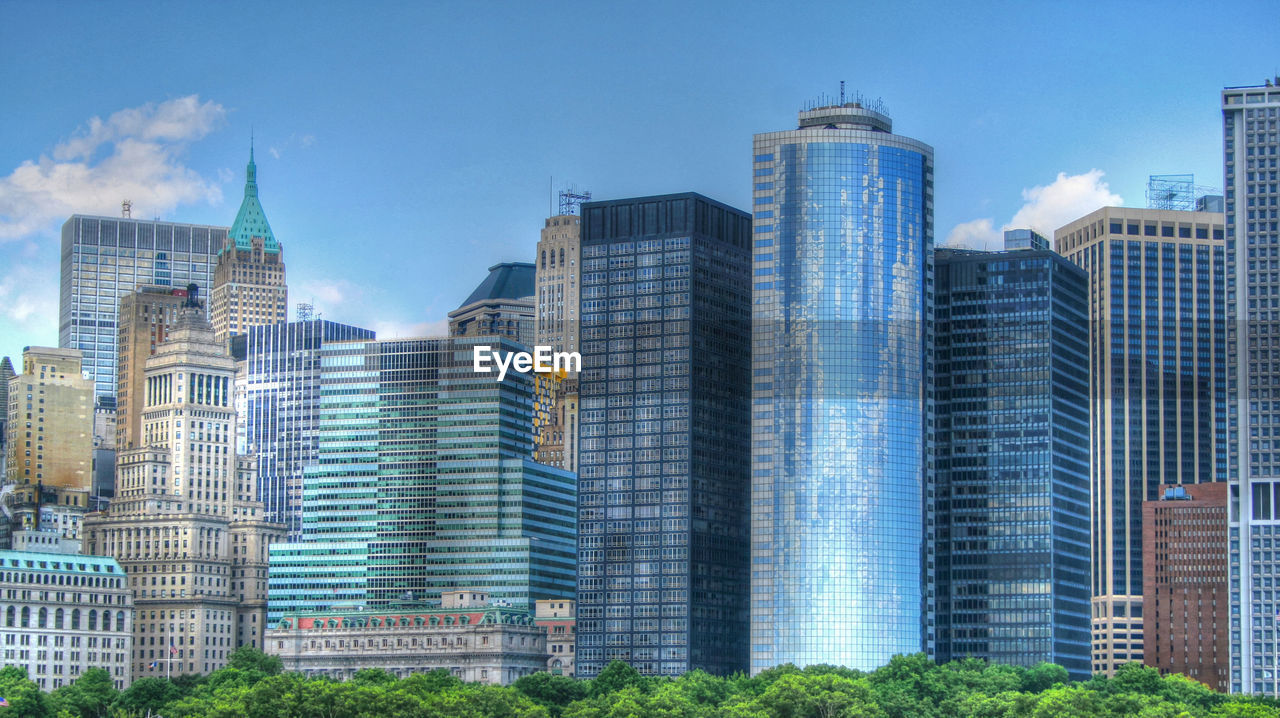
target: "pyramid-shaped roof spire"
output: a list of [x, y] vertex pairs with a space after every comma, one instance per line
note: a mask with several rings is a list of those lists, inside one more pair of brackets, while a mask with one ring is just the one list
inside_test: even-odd
[[270, 227], [258, 197], [258, 189], [256, 179], [256, 165], [254, 158], [253, 142], [251, 137], [250, 157], [246, 170], [246, 181], [243, 200], [238, 213], [229, 233], [229, 239], [234, 242], [237, 250], [252, 250], [252, 237], [262, 237], [264, 252], [272, 254], [280, 253], [280, 247]]

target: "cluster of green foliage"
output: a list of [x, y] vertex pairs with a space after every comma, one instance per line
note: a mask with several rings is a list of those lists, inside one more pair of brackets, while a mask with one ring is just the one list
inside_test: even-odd
[[0, 718], [381, 718], [944, 718], [1048, 718], [1085, 716], [1107, 718], [1280, 718], [1280, 702], [1270, 699], [1226, 696], [1183, 676], [1160, 676], [1156, 670], [1134, 663], [1122, 667], [1115, 678], [1070, 683], [1065, 669], [1048, 663], [1027, 669], [990, 664], [972, 658], [937, 666], [924, 655], [896, 656], [888, 665], [869, 673], [831, 666], [778, 667], [751, 678], [740, 674], [723, 679], [695, 670], [676, 679], [644, 677], [626, 664], [614, 662], [592, 681], [540, 673], [527, 676], [507, 687], [464, 683], [442, 670], [399, 679], [380, 669], [364, 669], [345, 682], [281, 672], [280, 660], [247, 647], [234, 653], [227, 667], [206, 676], [172, 680], [142, 678], [123, 692], [116, 691], [106, 671], [91, 668], [72, 684], [45, 695], [15, 665], [0, 669], [0, 694], [11, 706], [0, 710]]

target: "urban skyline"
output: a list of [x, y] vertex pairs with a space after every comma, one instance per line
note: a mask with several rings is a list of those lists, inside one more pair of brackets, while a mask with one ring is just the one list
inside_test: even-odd
[[[36, 41], [39, 33], [5, 33], [0, 59], [45, 56], [48, 66], [0, 74], [0, 85], [25, 111], [0, 120], [0, 261], [17, 269], [0, 287], [0, 354], [16, 356], [24, 345], [54, 345], [51, 288], [32, 281], [58, 260], [51, 240], [58, 224], [75, 211], [117, 217], [121, 200], [134, 200], [134, 216], [216, 226], [232, 223], [249, 134], [256, 134], [261, 179], [282, 194], [268, 192], [273, 228], [290, 247], [291, 302], [314, 300], [326, 319], [369, 327], [386, 337], [436, 333], [472, 276], [498, 261], [528, 261], [522, 229], [544, 218], [551, 190], [571, 182], [603, 199], [670, 192], [661, 175], [673, 161], [689, 187], [735, 207], [748, 205], [742, 142], [759, 128], [786, 126], [794, 111], [847, 83], [848, 92], [884, 100], [904, 133], [928, 139], [939, 150], [937, 242], [954, 233], [994, 237], [1018, 213], [1029, 219], [1060, 210], [1062, 201], [1083, 196], [1141, 206], [1148, 173], [1194, 172], [1202, 184], [1221, 185], [1217, 116], [1190, 98], [1254, 81], [1274, 64], [1263, 48], [1240, 42], [1218, 47], [1204, 40], [1228, 21], [1189, 5], [1115, 7], [1102, 35], [1069, 8], [1039, 7], [800, 9], [782, 18], [768, 51], [745, 51], [764, 42], [757, 10], [734, 17], [711, 4], [690, 9], [699, 20], [721, 17], [746, 31], [738, 37], [685, 48], [658, 19], [671, 8], [622, 9], [617, 18], [501, 12], [442, 5], [427, 22], [421, 9], [404, 8], [400, 24], [456, 27], [436, 50], [412, 50], [398, 28], [375, 16], [335, 24], [333, 5], [321, 8], [307, 26], [333, 42], [299, 45], [282, 28], [292, 20], [287, 7], [267, 8], [254, 17], [258, 27], [290, 43], [273, 53], [274, 68], [243, 33], [231, 31], [234, 13], [209, 13], [209, 31], [226, 39], [231, 71], [207, 78], [203, 63], [160, 30], [183, 13], [12, 3], [0, 10], [6, 28], [69, 25], [53, 42]], [[319, 99], [374, 68], [370, 56], [334, 53], [385, 34], [387, 53], [406, 67], [461, 66], [453, 77], [431, 70], [408, 91], [391, 79], [371, 83], [350, 103], [301, 102], [295, 84], [308, 85]], [[419, 241], [424, 231], [433, 249], [466, 271], [432, 273], [430, 283], [413, 282], [411, 269], [386, 261], [394, 249]], [[478, 55], [478, 33], [490, 30], [500, 38], [577, 37], [537, 58], [511, 48], [489, 60]], [[1083, 118], [1063, 110], [1095, 97], [1126, 98], [1121, 105], [1152, 110]], [[71, 81], [55, 73], [92, 49], [104, 58], [85, 82]], [[509, 103], [521, 108], [517, 121], [467, 122], [475, 110]], [[353, 241], [390, 246], [347, 264], [335, 250]], [[100, 42], [123, 22], [134, 39], [129, 55]], [[1157, 66], [1153, 58], [1170, 44], [1187, 48], [1189, 62]], [[126, 177], [125, 139], [137, 146], [143, 171]], [[673, 110], [708, 120], [662, 130]], [[689, 63], [710, 69], [696, 78], [672, 74]], [[633, 40], [637, 49], [614, 53], [614, 37]], [[913, 52], [920, 45], [937, 48], [936, 63]], [[664, 57], [646, 58], [638, 48], [662, 46]], [[477, 211], [495, 192], [511, 200]], [[1100, 53], [1080, 53], [1080, 40], [1099, 43]], [[385, 106], [380, 118], [351, 107]], [[331, 84], [316, 72], [342, 68]], [[465, 161], [452, 146], [472, 146]], [[581, 102], [604, 96], [591, 112]]]

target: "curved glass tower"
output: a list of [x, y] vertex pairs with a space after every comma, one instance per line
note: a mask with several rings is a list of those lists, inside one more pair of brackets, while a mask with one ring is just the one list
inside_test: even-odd
[[897, 654], [931, 650], [931, 558], [927, 556], [932, 460], [930, 403], [925, 387], [931, 360], [926, 331], [932, 312], [932, 147], [891, 133], [891, 120], [883, 114], [852, 103], [801, 112], [798, 130], [758, 134], [754, 140], [753, 476], [751, 672], [790, 662], [800, 666], [827, 662], [870, 671]]

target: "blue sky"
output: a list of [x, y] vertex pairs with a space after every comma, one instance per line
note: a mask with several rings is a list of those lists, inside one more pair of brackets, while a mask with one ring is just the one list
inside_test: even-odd
[[0, 356], [57, 340], [58, 228], [71, 212], [118, 214], [120, 199], [133, 199], [135, 215], [229, 226], [239, 205], [250, 131], [255, 132], [262, 203], [285, 252], [292, 303], [312, 299], [326, 318], [370, 326], [386, 336], [434, 332], [495, 261], [530, 260], [550, 200], [549, 179], [588, 189], [601, 199], [693, 190], [743, 208], [749, 203], [751, 134], [794, 127], [797, 109], [846, 80], [849, 91], [884, 100], [898, 131], [935, 147], [935, 238], [980, 246], [1010, 221], [1046, 230], [1110, 201], [1141, 206], [1148, 174], [1194, 172], [1200, 185], [1221, 185], [1219, 90], [1225, 85], [1258, 84], [1280, 68], [1280, 17], [1274, 2], [1201, 3], [927, 2], [789, 4], [742, 2], [531, 3], [49, 2], [7, 0], [0, 8]]

